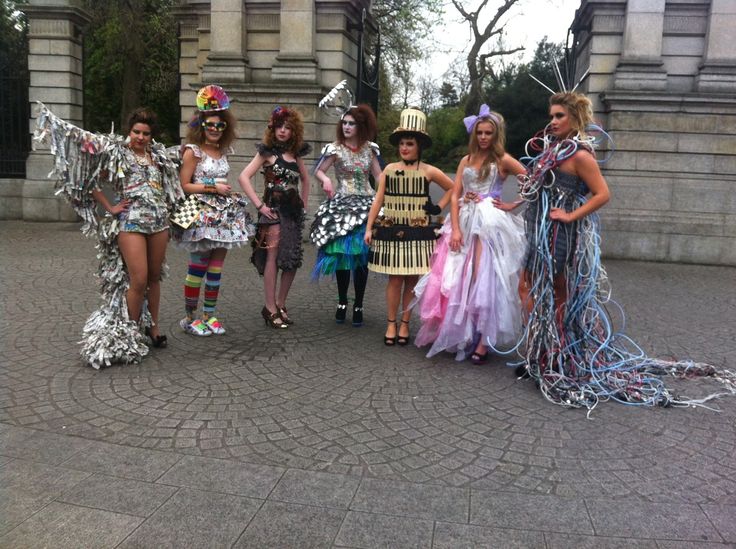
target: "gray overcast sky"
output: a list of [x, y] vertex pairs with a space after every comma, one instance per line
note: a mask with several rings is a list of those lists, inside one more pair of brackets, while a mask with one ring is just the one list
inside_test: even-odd
[[[517, 59], [530, 60], [536, 45], [545, 35], [553, 42], [565, 42], [567, 30], [572, 23], [575, 11], [581, 5], [581, 0], [522, 0], [504, 17], [507, 22], [505, 40], [508, 47], [526, 46], [526, 51], [515, 55]], [[469, 50], [471, 38], [469, 26], [463, 22], [461, 17], [449, 0], [445, 8], [445, 26], [435, 33], [438, 52], [433, 54], [424, 67], [437, 79], [441, 79], [448, 67], [464, 52]], [[489, 14], [480, 20], [481, 25], [487, 23], [500, 2], [490, 1], [486, 9]], [[462, 2], [466, 9], [473, 9], [481, 2], [478, 0]]]

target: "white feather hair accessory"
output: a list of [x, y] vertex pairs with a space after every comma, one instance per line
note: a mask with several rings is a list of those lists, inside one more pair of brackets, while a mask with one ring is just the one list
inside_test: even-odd
[[354, 96], [347, 84], [347, 80], [342, 80], [325, 95], [318, 103], [318, 107], [329, 113], [333, 110], [337, 112], [340, 117], [344, 116], [346, 112], [355, 106], [354, 101]]

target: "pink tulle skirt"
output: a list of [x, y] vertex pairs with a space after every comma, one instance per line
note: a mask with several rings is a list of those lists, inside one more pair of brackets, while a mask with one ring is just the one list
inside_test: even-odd
[[518, 291], [519, 278], [526, 249], [524, 226], [522, 217], [494, 207], [490, 198], [478, 203], [465, 202], [460, 209], [460, 227], [463, 237], [463, 246], [459, 252], [450, 252], [451, 220], [447, 218], [431, 261], [431, 271], [422, 277], [416, 285], [414, 306], [418, 311], [422, 325], [415, 339], [416, 346], [432, 345], [427, 354], [428, 358], [442, 351], [455, 352], [457, 360], [462, 360], [472, 353], [479, 339], [496, 348], [513, 345], [518, 338], [521, 325], [521, 307]]

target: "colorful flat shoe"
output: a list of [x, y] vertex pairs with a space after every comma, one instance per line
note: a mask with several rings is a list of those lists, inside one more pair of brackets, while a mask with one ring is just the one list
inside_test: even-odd
[[225, 329], [216, 317], [212, 316], [205, 321], [203, 320], [208, 328], [212, 334], [219, 335], [223, 335], [227, 332]]
[[201, 319], [197, 319], [192, 321], [186, 318], [185, 318], [180, 321], [180, 326], [186, 333], [197, 336], [202, 337], [206, 337], [212, 335], [212, 333], [207, 326]]

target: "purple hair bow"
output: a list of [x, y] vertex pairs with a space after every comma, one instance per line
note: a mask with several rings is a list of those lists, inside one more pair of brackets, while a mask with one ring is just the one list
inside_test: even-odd
[[487, 119], [491, 120], [498, 126], [500, 122], [499, 118], [491, 111], [489, 106], [485, 103], [481, 105], [478, 115], [471, 115], [462, 119], [465, 125], [468, 133], [470, 133], [478, 120]]

